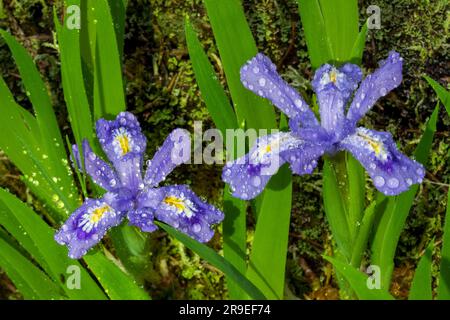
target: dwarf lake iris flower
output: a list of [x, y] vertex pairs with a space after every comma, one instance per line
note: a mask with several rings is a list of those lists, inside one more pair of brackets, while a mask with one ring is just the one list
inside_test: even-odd
[[[230, 185], [233, 195], [242, 199], [251, 199], [260, 194], [271, 177], [283, 163], [289, 163], [293, 172], [298, 175], [311, 174], [317, 164], [318, 158], [325, 154], [333, 155], [341, 151], [348, 151], [361, 163], [370, 176], [375, 187], [381, 192], [387, 195], [396, 195], [406, 190], [413, 184], [422, 182], [425, 171], [422, 165], [399, 152], [390, 133], [377, 131], [357, 126], [357, 122], [372, 108], [376, 101], [398, 86], [402, 80], [402, 59], [397, 52], [392, 51], [386, 60], [381, 62], [379, 68], [362, 81], [362, 71], [358, 66], [348, 63], [339, 68], [326, 64], [322, 66], [316, 71], [312, 84], [313, 89], [316, 93], [320, 116], [320, 123], [303, 98], [280, 77], [276, 71], [276, 67], [269, 58], [260, 53], [241, 68], [241, 80], [244, 86], [258, 95], [269, 100], [284, 113], [288, 116], [290, 131], [277, 133], [260, 137], [246, 156], [227, 163], [223, 170], [222, 179]], [[348, 102], [353, 98], [347, 109]]]
[[[100, 119], [97, 123], [97, 135], [104, 152], [113, 166], [103, 160], [93, 152], [86, 139], [82, 147], [85, 171], [95, 183], [107, 191], [101, 199], [87, 199], [69, 218], [55, 236], [56, 242], [69, 246], [69, 257], [76, 259], [80, 258], [92, 247], [98, 243], [110, 228], [119, 225], [127, 216], [131, 225], [135, 225], [145, 232], [156, 231], [155, 219], [164, 222], [185, 233], [200, 242], [208, 242], [214, 234], [211, 225], [223, 221], [223, 213], [213, 206], [201, 200], [186, 185], [158, 186], [175, 167], [184, 162], [183, 150], [190, 150], [190, 137], [187, 131], [180, 129], [174, 130], [155, 154], [152, 160], [147, 162], [147, 170], [143, 175], [143, 163], [146, 146], [146, 139], [135, 116], [127, 112], [122, 112], [113, 122]], [[73, 147], [77, 165], [81, 167], [78, 146]]]

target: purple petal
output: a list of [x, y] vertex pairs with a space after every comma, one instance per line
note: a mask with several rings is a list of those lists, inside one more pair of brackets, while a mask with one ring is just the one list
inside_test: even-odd
[[412, 184], [421, 183], [424, 177], [425, 171], [422, 165], [399, 152], [390, 133], [371, 130], [364, 128], [358, 128], [354, 134], [347, 137], [340, 144], [341, 148], [350, 151], [353, 155], [365, 168], [372, 179], [375, 187], [381, 192], [387, 195], [396, 195], [409, 189]]
[[276, 66], [271, 62], [269, 58], [260, 53], [245, 64], [241, 69], [241, 80], [244, 86], [258, 95], [269, 100], [284, 113], [290, 118], [300, 116], [301, 122], [304, 127], [317, 126], [318, 122], [315, 116], [301, 96], [282, 79], [276, 70]]
[[169, 186], [158, 189], [163, 192], [163, 197], [155, 208], [155, 216], [157, 220], [164, 222], [195, 239], [200, 242], [206, 242], [210, 240], [215, 233], [211, 228], [213, 224], [217, 224], [223, 220], [224, 216], [222, 212], [213, 206], [205, 202], [196, 196], [187, 186], [182, 185], [180, 186]]
[[97, 120], [97, 135], [103, 149], [110, 160], [114, 163], [120, 160], [135, 156], [142, 157], [146, 147], [146, 138], [142, 133], [139, 123], [134, 115], [128, 112], [121, 112], [114, 121], [108, 121], [103, 119]]
[[106, 190], [111, 191], [116, 190], [119, 186], [119, 180], [116, 174], [109, 164], [108, 164], [97, 156], [92, 150], [87, 140], [83, 140], [83, 150], [85, 166], [86, 171], [96, 184]]
[[97, 121], [97, 135], [101, 145], [106, 154], [113, 164], [117, 172], [122, 185], [127, 187], [133, 190], [137, 190], [143, 186], [142, 179], [142, 168], [143, 156], [146, 146], [146, 139], [142, 132], [139, 124], [135, 116], [128, 112], [121, 112], [114, 121], [108, 121], [101, 119]]
[[80, 155], [79, 149], [77, 145], [73, 143], [72, 147], [72, 151], [73, 157], [71, 156], [70, 158], [72, 163], [72, 167], [79, 170], [79, 172], [83, 172], [83, 168]]
[[156, 186], [167, 177], [166, 176], [172, 172], [175, 167], [190, 160], [191, 142], [189, 131], [182, 129], [175, 129], [166, 139], [163, 144], [155, 154], [152, 160], [148, 162], [148, 166], [144, 180], [145, 184], [149, 186]]
[[334, 88], [328, 88], [317, 93], [317, 98], [319, 107], [321, 126], [329, 133], [333, 134], [337, 140], [343, 135], [346, 121], [344, 112], [345, 106], [345, 100], [340, 91]]
[[356, 88], [362, 77], [361, 69], [357, 66], [352, 64], [346, 64], [339, 69], [337, 69], [329, 64], [325, 64], [316, 71], [312, 84], [317, 97], [321, 119], [320, 120], [322, 126], [328, 132], [334, 134], [336, 140], [340, 140], [344, 133], [345, 123], [345, 107], [349, 98]]
[[289, 119], [289, 126], [293, 134], [299, 138], [308, 142], [321, 143], [327, 143], [332, 142], [335, 138], [333, 133], [328, 133], [322, 126], [307, 128], [302, 128], [300, 123], [298, 117], [293, 118]]
[[74, 212], [55, 235], [55, 239], [59, 244], [68, 246], [69, 250], [69, 257], [73, 259], [79, 259], [86, 254], [87, 251], [99, 242], [110, 228], [116, 226], [121, 223], [124, 215], [116, 211], [104, 197], [103, 199], [86, 199], [83, 205]]
[[143, 209], [139, 209], [133, 210], [128, 212], [128, 217], [130, 224], [139, 227], [142, 231], [147, 232], [153, 232], [159, 228], [154, 224], [154, 210], [149, 208], [141, 208]]
[[126, 159], [118, 161], [114, 164], [120, 180], [122, 187], [127, 188], [132, 191], [136, 193], [144, 188], [144, 185], [142, 177], [143, 165], [141, 157], [129, 157]]
[[348, 63], [338, 69], [328, 64], [321, 66], [316, 72], [312, 84], [314, 91], [318, 94], [324, 90], [333, 89], [339, 91], [345, 104], [347, 103], [348, 99], [357, 88], [358, 85], [362, 78], [362, 70], [356, 65]]
[[356, 93], [348, 112], [347, 117], [354, 126], [360, 118], [364, 116], [366, 112], [370, 110], [379, 98], [384, 96], [392, 90], [399, 86], [402, 80], [402, 70], [403, 60], [397, 52], [391, 51], [387, 59], [381, 62], [380, 61], [380, 66], [376, 71], [369, 75], [364, 79]]
[[290, 149], [295, 149], [304, 142], [288, 132], [281, 132], [274, 134], [268, 135], [258, 138], [248, 154], [238, 159], [227, 163], [223, 170], [222, 177], [223, 181], [229, 184], [232, 192], [233, 196], [246, 200], [252, 199], [261, 193], [272, 176], [278, 171], [279, 167], [285, 163], [285, 159], [279, 155]]
[[300, 175], [311, 174], [317, 166], [318, 160], [327, 150], [329, 146], [329, 144], [304, 143], [296, 148], [285, 151], [281, 153], [283, 159], [290, 164], [291, 169], [295, 174]]

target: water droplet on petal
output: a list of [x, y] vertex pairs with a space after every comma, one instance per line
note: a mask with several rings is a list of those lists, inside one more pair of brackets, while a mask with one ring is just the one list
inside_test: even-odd
[[197, 223], [192, 226], [192, 230], [196, 233], [200, 232], [201, 230], [202, 229], [200, 224]]
[[399, 180], [396, 178], [390, 178], [388, 181], [388, 187], [392, 188], [393, 189], [397, 188], [399, 185]]
[[253, 186], [257, 187], [261, 185], [261, 178], [258, 176], [256, 176], [252, 178], [252, 182]]
[[381, 176], [376, 176], [374, 179], [374, 184], [376, 187], [380, 187], [384, 186], [385, 182], [385, 179]]

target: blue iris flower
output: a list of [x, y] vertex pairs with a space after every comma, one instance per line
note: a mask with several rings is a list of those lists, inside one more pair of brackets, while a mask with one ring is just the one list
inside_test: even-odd
[[269, 100], [284, 113], [288, 116], [290, 131], [277, 133], [261, 137], [256, 142], [247, 155], [227, 163], [223, 170], [222, 179], [230, 185], [233, 195], [242, 199], [252, 199], [262, 192], [270, 177], [285, 163], [289, 163], [292, 171], [297, 175], [311, 174], [317, 164], [318, 158], [325, 154], [333, 155], [341, 151], [348, 151], [362, 164], [371, 178], [375, 187], [385, 195], [396, 195], [408, 189], [412, 184], [421, 183], [425, 173], [423, 166], [399, 152], [390, 133], [377, 131], [357, 126], [357, 122], [372, 108], [376, 101], [398, 86], [402, 80], [402, 68], [403, 60], [397, 52], [392, 51], [386, 60], [380, 62], [380, 67], [362, 81], [362, 71], [358, 66], [348, 63], [339, 68], [326, 64], [316, 71], [312, 84], [313, 89], [316, 94], [320, 117], [320, 123], [303, 98], [280, 77], [276, 71], [276, 67], [267, 57], [260, 53], [241, 68], [241, 80], [244, 86], [258, 95]]
[[[186, 185], [158, 186], [175, 167], [184, 162], [186, 150], [190, 150], [190, 136], [186, 130], [178, 129], [174, 130], [155, 154], [152, 160], [147, 162], [147, 171], [143, 174], [144, 153], [146, 148], [146, 139], [135, 116], [127, 112], [122, 112], [113, 122], [100, 119], [97, 123], [97, 136], [102, 147], [112, 166], [103, 160], [93, 152], [87, 141], [83, 142], [82, 151], [84, 156], [85, 172], [90, 175], [94, 182], [107, 191], [101, 199], [87, 199], [67, 220], [55, 236], [56, 242], [69, 246], [69, 257], [79, 259], [91, 248], [99, 242], [109, 229], [120, 224], [127, 216], [131, 225], [135, 225], [145, 232], [156, 231], [155, 219], [164, 222], [185, 233], [200, 242], [208, 242], [214, 234], [211, 225], [223, 221], [223, 213], [213, 206], [201, 200]], [[73, 146], [77, 165], [81, 167], [78, 146]]]

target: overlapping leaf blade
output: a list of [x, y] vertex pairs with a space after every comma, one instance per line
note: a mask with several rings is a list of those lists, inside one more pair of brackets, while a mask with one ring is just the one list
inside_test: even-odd
[[187, 247], [197, 253], [201, 257], [222, 271], [236, 283], [239, 283], [242, 289], [253, 299], [265, 299], [265, 297], [257, 287], [242, 274], [230, 263], [210, 248], [205, 245], [198, 242], [186, 235], [167, 225], [159, 222], [158, 225], [171, 235], [181, 242]]
[[424, 255], [420, 260], [415, 272], [410, 291], [408, 298], [410, 300], [432, 300], [433, 296], [432, 291], [432, 256], [434, 244], [432, 241], [426, 250]]
[[[390, 280], [394, 265], [393, 261], [399, 238], [404, 226], [408, 214], [413, 204], [418, 189], [418, 185], [414, 185], [407, 191], [396, 197], [387, 197], [381, 194], [378, 195], [378, 202], [387, 201], [385, 209], [381, 216], [380, 220], [375, 228], [375, 233], [372, 245], [372, 263], [380, 266], [382, 273], [382, 284], [383, 288], [389, 288]], [[430, 152], [433, 139], [436, 129], [436, 125], [439, 108], [437, 105], [434, 111], [427, 123], [425, 131], [418, 145], [414, 154], [416, 159], [425, 166]]]

